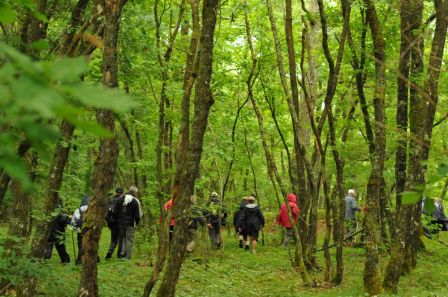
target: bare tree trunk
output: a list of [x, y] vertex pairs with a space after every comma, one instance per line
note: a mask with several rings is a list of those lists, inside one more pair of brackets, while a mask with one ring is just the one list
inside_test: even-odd
[[138, 175], [136, 165], [136, 158], [135, 153], [134, 142], [131, 134], [129, 131], [128, 127], [124, 121], [124, 119], [120, 119], [119, 122], [122, 129], [125, 134], [127, 141], [128, 139], [130, 153], [132, 170], [133, 174], [133, 184], [138, 188], [140, 188]]
[[[114, 134], [115, 126], [115, 117], [112, 111], [106, 110], [97, 110], [97, 119], [98, 123], [110, 131], [113, 136], [107, 139], [101, 139], [98, 156], [95, 162], [93, 175], [92, 179], [93, 193], [86, 215], [86, 220], [83, 226], [82, 257], [82, 267], [80, 284], [78, 292], [78, 296], [98, 296], [97, 266], [98, 246], [104, 221], [107, 210], [108, 196], [108, 191], [112, 188], [116, 171], [118, 155], [118, 145]], [[107, 0], [105, 4], [105, 22], [104, 41], [102, 70], [103, 74], [103, 84], [108, 87], [113, 88], [118, 87], [118, 70], [117, 49], [119, 30], [121, 11], [127, 0]]]

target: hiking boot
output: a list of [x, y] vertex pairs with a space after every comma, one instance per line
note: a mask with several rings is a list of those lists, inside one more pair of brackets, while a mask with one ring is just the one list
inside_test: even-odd
[[249, 250], [249, 245], [245, 245], [245, 250]]
[[105, 260], [109, 260], [111, 257], [112, 255], [109, 251], [106, 255]]
[[241, 240], [239, 240], [239, 248], [243, 248], [243, 241]]

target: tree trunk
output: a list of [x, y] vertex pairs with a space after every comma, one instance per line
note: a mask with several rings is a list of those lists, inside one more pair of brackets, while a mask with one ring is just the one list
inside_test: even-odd
[[168, 196], [172, 185], [172, 130], [172, 121], [166, 117], [166, 112], [170, 109], [171, 105], [170, 99], [168, 97], [167, 91], [169, 76], [169, 65], [174, 45], [184, 14], [185, 0], [182, 0], [179, 10], [179, 14], [177, 20], [174, 30], [169, 32], [169, 38], [167, 46], [163, 54], [162, 55], [161, 42], [161, 17], [159, 17], [159, 0], [154, 1], [154, 16], [156, 23], [156, 36], [157, 58], [161, 71], [162, 86], [160, 95], [159, 110], [159, 128], [157, 145], [156, 150], [156, 162], [157, 174], [156, 174], [158, 186], [157, 196], [159, 201], [160, 211], [165, 200]]
[[[325, 99], [325, 111], [327, 115], [330, 134], [330, 144], [332, 148], [333, 157], [336, 167], [336, 183], [338, 198], [338, 208], [334, 207], [334, 233], [337, 240], [336, 247], [336, 273], [332, 281], [335, 284], [339, 284], [342, 282], [344, 269], [343, 266], [343, 246], [345, 223], [344, 219], [345, 209], [345, 205], [343, 185], [344, 176], [343, 175], [343, 161], [339, 153], [336, 149], [336, 139], [334, 118], [332, 112], [332, 102], [337, 86], [339, 73], [343, 55], [346, 38], [348, 34], [351, 9], [349, 2], [345, 0], [342, 3], [344, 22], [342, 33], [340, 38], [336, 64], [335, 65], [329, 49], [328, 40], [328, 34], [326, 18], [322, 0], [318, 0], [319, 10], [322, 29], [322, 44], [324, 52], [329, 68], [329, 74]], [[312, 128], [316, 136], [320, 133], [320, 129]]]
[[180, 182], [173, 190], [173, 196], [174, 205], [173, 210], [176, 221], [176, 226], [166, 271], [156, 296], [174, 296], [177, 282], [180, 274], [181, 266], [186, 250], [188, 227], [188, 210], [191, 205], [190, 197], [194, 192], [195, 181], [199, 174], [199, 167], [202, 154], [202, 150], [203, 142], [208, 120], [209, 111], [214, 101], [213, 95], [210, 88], [211, 82], [213, 58], [214, 34], [219, 0], [204, 0], [203, 5], [202, 16], [203, 22], [198, 49], [198, 75], [196, 80], [195, 101], [195, 107], [191, 138], [185, 159], [179, 161], [184, 164], [178, 164], [177, 170], [182, 170]]
[[[179, 185], [184, 169], [177, 166], [183, 166], [183, 161], [186, 157], [190, 140], [190, 100], [191, 94], [197, 75], [198, 62], [197, 53], [198, 41], [200, 33], [199, 11], [198, 0], [193, 0], [190, 2], [191, 6], [193, 25], [193, 31], [191, 35], [190, 47], [187, 56], [186, 68], [184, 74], [183, 93], [181, 105], [182, 119], [180, 126], [176, 154], [176, 170], [174, 180], [174, 186]], [[160, 273], [164, 267], [166, 255], [168, 250], [168, 234], [170, 218], [169, 216], [164, 218], [159, 234], [159, 243], [157, 255], [157, 260], [150, 278], [146, 284], [143, 295], [148, 297], [158, 280]]]
[[367, 188], [367, 199], [366, 197], [367, 209], [365, 215], [365, 225], [366, 233], [365, 238], [366, 256], [364, 272], [364, 288], [370, 295], [377, 295], [382, 291], [380, 270], [379, 263], [380, 225], [380, 215], [379, 210], [381, 197], [384, 195], [384, 181], [383, 172], [384, 168], [386, 144], [385, 123], [385, 92], [386, 84], [385, 61], [385, 44], [375, 6], [371, 0], [365, 0], [367, 20], [369, 25], [374, 46], [373, 53], [375, 61], [375, 91], [373, 100], [375, 113], [375, 150], [372, 158], [372, 167]]
[[[115, 125], [115, 117], [113, 112], [108, 110], [98, 110], [96, 115], [98, 123], [110, 131], [113, 136], [110, 138], [100, 140], [100, 144], [98, 156], [95, 162], [92, 180], [92, 198], [89, 205], [83, 227], [82, 256], [82, 267], [80, 284], [78, 292], [78, 296], [98, 296], [97, 265], [98, 247], [105, 216], [107, 211], [108, 199], [108, 191], [112, 188], [116, 171], [118, 155], [118, 146], [117, 141], [114, 135]], [[121, 11], [127, 0], [107, 0], [105, 4], [105, 22], [104, 41], [102, 70], [103, 76], [103, 84], [108, 87], [113, 88], [118, 87], [118, 71], [117, 48], [119, 29]]]
[[[410, 124], [411, 138], [409, 146], [409, 170], [407, 178], [406, 190], [415, 191], [418, 186], [424, 184], [424, 175], [426, 167], [423, 162], [427, 160], [429, 154], [432, 128], [438, 97], [438, 86], [441, 62], [443, 54], [448, 22], [447, 18], [448, 10], [448, 1], [435, 1], [436, 15], [436, 26], [431, 48], [427, 77], [421, 94], [418, 87], [419, 76], [421, 75], [423, 66], [422, 55], [423, 39], [421, 35], [414, 36], [414, 45], [410, 50], [412, 76], [410, 110]], [[420, 215], [416, 210], [418, 206], [414, 204], [403, 205], [399, 214], [399, 224], [405, 227], [398, 236], [400, 241], [395, 242], [393, 251], [387, 267], [386, 274], [383, 285], [387, 291], [396, 292], [400, 276], [403, 271], [408, 271], [416, 265], [417, 253], [420, 243], [421, 230]], [[409, 5], [408, 1], [403, 0], [402, 4], [409, 8], [410, 20], [415, 21], [421, 28], [422, 24], [421, 16], [423, 7], [422, 1], [414, 1], [413, 5]], [[417, 32], [410, 32], [419, 34], [420, 30], [413, 30]]]
[[[251, 71], [247, 80], [248, 94], [257, 117], [259, 129], [267, 163], [270, 170], [274, 173], [282, 193], [288, 212], [288, 216], [291, 222], [293, 222], [290, 208], [286, 193], [287, 194], [273, 156], [268, 146], [266, 137], [264, 133], [263, 117], [254, 97], [252, 87], [254, 78], [254, 74], [257, 64], [257, 59], [254, 51], [249, 20], [247, 13], [247, 5], [246, 8], [245, 14], [246, 30], [246, 36], [251, 55], [252, 62]], [[292, 225], [297, 239], [295, 247], [295, 268], [300, 273], [302, 280], [305, 285], [309, 285], [308, 277], [303, 259], [302, 246], [302, 239], [296, 225]], [[272, 5], [269, 0], [268, 1], [268, 8], [274, 35], [276, 35], [275, 21], [273, 23], [273, 18]], [[281, 57], [277, 51], [277, 58]], [[286, 82], [283, 78], [282, 81]]]

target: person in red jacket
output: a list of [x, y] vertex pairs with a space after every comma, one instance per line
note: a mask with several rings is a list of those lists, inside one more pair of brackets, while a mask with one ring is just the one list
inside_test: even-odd
[[[295, 241], [295, 236], [290, 219], [289, 220], [287, 207], [284, 202], [281, 207], [278, 215], [276, 221], [276, 223], [285, 227], [285, 234], [283, 244], [284, 247], [288, 247], [291, 236]], [[297, 222], [297, 218], [299, 214], [300, 210], [297, 205], [297, 196], [292, 193], [288, 193], [287, 198], [289, 203], [294, 226]]]
[[[171, 242], [174, 230], [175, 222], [175, 220], [174, 215], [171, 219], [170, 223], [169, 232], [169, 241]], [[166, 216], [171, 208], [172, 208], [173, 204], [173, 199], [170, 199], [164, 204], [163, 209], [166, 214]], [[162, 217], [161, 220], [162, 222]]]

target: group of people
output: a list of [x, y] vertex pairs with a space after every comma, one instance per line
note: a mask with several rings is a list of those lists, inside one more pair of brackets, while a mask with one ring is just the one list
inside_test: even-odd
[[[125, 195], [123, 188], [119, 187], [115, 190], [115, 194], [110, 200], [106, 220], [111, 233], [111, 242], [106, 256], [106, 260], [111, 258], [117, 247], [117, 258], [131, 259], [134, 240], [135, 230], [143, 214], [140, 202], [137, 197], [138, 190], [135, 186], [131, 186]], [[195, 196], [191, 196], [191, 204], [188, 221], [188, 243], [186, 248], [188, 252], [192, 252], [198, 237], [198, 228], [206, 225], [212, 248], [217, 249], [222, 248], [221, 226], [225, 226], [228, 213], [226, 209], [222, 204], [216, 192], [212, 192], [209, 200], [202, 209], [197, 205]], [[61, 213], [54, 218], [44, 256], [45, 260], [51, 257], [54, 245], [63, 263], [70, 263], [70, 257], [65, 248], [65, 227], [70, 224], [77, 232], [78, 252], [76, 264], [81, 263], [82, 247], [82, 226], [90, 198], [85, 194], [80, 205], [71, 216]], [[234, 214], [233, 222], [239, 241], [239, 247], [248, 250], [252, 247], [252, 252], [255, 253], [260, 231], [265, 226], [265, 218], [260, 208], [257, 204], [254, 194], [243, 198]], [[287, 247], [292, 239], [296, 241], [294, 227], [296, 223], [300, 212], [297, 201], [297, 196], [290, 192], [287, 196], [288, 204], [282, 204], [276, 219], [276, 223], [284, 228], [283, 246]], [[346, 236], [351, 237], [356, 231], [356, 212], [363, 210], [357, 203], [357, 195], [354, 189], [350, 189], [345, 198], [345, 210]], [[448, 219], [445, 214], [441, 200], [435, 198], [433, 207], [431, 224], [435, 225], [441, 230], [448, 231]], [[166, 215], [173, 208], [173, 198], [164, 203], [163, 209]], [[171, 241], [176, 223], [176, 219], [172, 216], [170, 220], [169, 240]], [[424, 208], [422, 202], [422, 213]]]
[[[137, 197], [138, 190], [136, 186], [131, 186], [128, 192], [124, 194], [124, 189], [120, 187], [116, 188], [115, 194], [110, 200], [108, 206], [106, 220], [111, 233], [111, 242], [105, 259], [109, 260], [117, 247], [117, 257], [122, 258], [131, 259], [135, 233], [135, 229], [143, 215], [141, 204]], [[68, 225], [72, 226], [72, 230], [76, 230], [77, 236], [77, 245], [78, 249], [75, 264], [80, 264], [82, 259], [82, 243], [83, 235], [82, 228], [85, 216], [90, 200], [90, 196], [84, 195], [79, 207], [70, 215], [59, 213], [53, 220], [43, 259], [51, 258], [53, 247], [55, 246], [62, 263], [70, 263], [70, 257], [66, 250], [65, 243], [65, 230]]]

